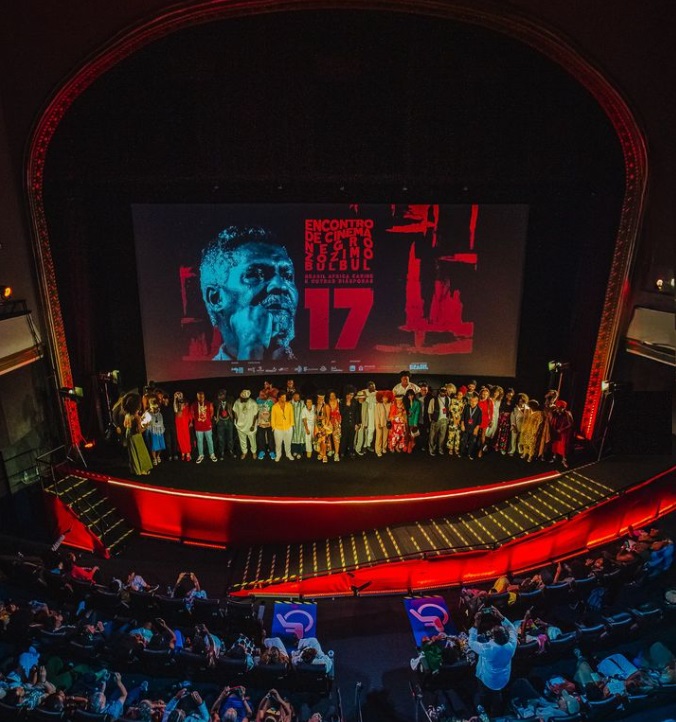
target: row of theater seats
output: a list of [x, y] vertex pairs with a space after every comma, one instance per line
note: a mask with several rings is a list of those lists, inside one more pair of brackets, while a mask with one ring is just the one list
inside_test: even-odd
[[486, 603], [495, 607], [504, 613], [508, 612], [511, 616], [523, 614], [529, 608], [543, 609], [552, 608], [561, 604], [574, 604], [578, 602], [584, 603], [595, 589], [601, 587], [607, 590], [614, 590], [625, 584], [630, 583], [634, 580], [632, 571], [619, 567], [605, 574], [551, 584], [537, 590], [516, 592], [516, 600], [513, 604], [509, 604], [511, 593], [507, 592], [495, 594], [489, 594], [486, 599]]
[[6, 704], [0, 701], [0, 722], [60, 722], [66, 720], [72, 720], [72, 722], [111, 722], [109, 715], [88, 712], [83, 710], [75, 710], [71, 716], [66, 716], [65, 713], [36, 708], [32, 710], [28, 710], [24, 708], [17, 708]]
[[114, 667], [120, 671], [129, 673], [138, 672], [154, 677], [176, 677], [202, 682], [221, 682], [225, 680], [232, 685], [237, 684], [265, 688], [277, 687], [299, 691], [310, 691], [320, 695], [328, 694], [331, 687], [331, 678], [327, 675], [325, 665], [297, 663], [292, 669], [282, 664], [256, 665], [252, 670], [248, 670], [246, 660], [224, 656], [217, 657], [213, 666], [209, 665], [206, 656], [185, 650], [155, 649], [146, 648], [139, 651], [130, 659], [118, 657], [97, 645], [82, 644], [72, 638], [72, 633], [41, 630], [33, 637], [42, 653], [61, 656], [73, 661], [90, 662], [94, 659], [106, 660], [110, 658]]
[[184, 600], [162, 595], [145, 592], [125, 591], [124, 596], [119, 592], [112, 591], [107, 587], [80, 580], [76, 580], [64, 575], [51, 574], [38, 565], [17, 560], [3, 564], [3, 570], [10, 579], [22, 586], [45, 593], [58, 605], [67, 605], [86, 600], [89, 607], [108, 616], [124, 615], [141, 621], [160, 617], [173, 627], [188, 627], [194, 624], [205, 624], [213, 633], [228, 636], [243, 633], [254, 637], [259, 630], [252, 599], [195, 598], [189, 611]]
[[[566, 631], [557, 638], [548, 641], [544, 653], [537, 640], [519, 643], [516, 649], [513, 664], [516, 672], [527, 670], [533, 665], [548, 663], [573, 656], [573, 651], [576, 647], [590, 652], [602, 648], [608, 648], [614, 645], [638, 638], [645, 632], [664, 622], [664, 611], [662, 607], [648, 602], [610, 616], [603, 616], [599, 622], [594, 624], [576, 623], [575, 629]], [[463, 659], [452, 664], [443, 664], [437, 673], [418, 672], [418, 682], [426, 690], [448, 689], [466, 682], [474, 675], [474, 666]], [[512, 619], [516, 619], [509, 609], [508, 614]]]

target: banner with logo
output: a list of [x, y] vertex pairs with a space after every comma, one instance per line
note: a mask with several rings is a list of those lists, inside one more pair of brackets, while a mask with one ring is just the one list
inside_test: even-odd
[[441, 632], [451, 635], [457, 634], [457, 628], [452, 620], [445, 600], [440, 596], [405, 598], [404, 602], [407, 614], [417, 646], [421, 645], [423, 638], [433, 636]]

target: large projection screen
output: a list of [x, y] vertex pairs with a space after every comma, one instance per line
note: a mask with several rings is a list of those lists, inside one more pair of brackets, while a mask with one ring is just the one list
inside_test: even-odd
[[415, 372], [511, 377], [515, 374], [527, 216], [526, 205], [360, 204], [141, 204], [132, 206], [147, 373], [149, 378], [165, 381], [254, 374], [302, 373], [396, 373], [405, 368]]

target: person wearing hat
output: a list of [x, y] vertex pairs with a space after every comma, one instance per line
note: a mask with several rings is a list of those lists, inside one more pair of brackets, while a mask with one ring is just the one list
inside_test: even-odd
[[477, 382], [476, 380], [470, 380], [467, 385], [461, 388], [465, 388], [465, 397], [467, 403], [470, 397], [476, 392]]
[[572, 415], [567, 408], [567, 402], [558, 398], [554, 403], [554, 408], [549, 418], [549, 422], [551, 430], [551, 451], [552, 455], [551, 462], [554, 463], [559, 455], [564, 467], [568, 469], [568, 463], [567, 459], [572, 439], [574, 422]]
[[191, 409], [194, 427], [197, 443], [198, 457], [195, 463], [200, 464], [204, 459], [204, 449], [205, 441], [210, 459], [214, 462], [218, 461], [214, 451], [213, 435], [212, 430], [212, 420], [214, 416], [214, 409], [213, 404], [205, 399], [205, 395], [203, 391], [198, 391], [196, 395], [196, 401], [192, 404]]
[[256, 421], [258, 413], [258, 404], [251, 397], [251, 392], [248, 388], [241, 391], [239, 398], [233, 403], [233, 413], [241, 450], [241, 459], [243, 460], [247, 458], [249, 447], [254, 460], [256, 457], [257, 450], [256, 433]]
[[420, 391], [420, 387], [410, 381], [410, 375], [409, 371], [404, 370], [400, 372], [400, 383], [395, 386], [392, 390], [395, 396], [404, 396], [409, 389], [413, 389], [417, 395]]
[[375, 423], [376, 389], [376, 385], [374, 381], [369, 381], [366, 388], [362, 391], [365, 395], [365, 399], [363, 413], [363, 421], [364, 433], [363, 448], [367, 451], [374, 451], [373, 446], [376, 426]]

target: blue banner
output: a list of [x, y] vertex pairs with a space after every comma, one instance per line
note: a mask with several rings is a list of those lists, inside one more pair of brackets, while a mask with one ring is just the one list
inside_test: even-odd
[[441, 632], [451, 635], [457, 634], [457, 629], [450, 616], [445, 600], [439, 596], [405, 598], [404, 603], [417, 647], [421, 645], [423, 637], [430, 637]]
[[276, 636], [284, 640], [287, 649], [295, 648], [297, 640], [317, 636], [316, 627], [316, 603], [297, 603], [275, 602], [273, 613], [273, 620], [271, 628], [271, 636]]

